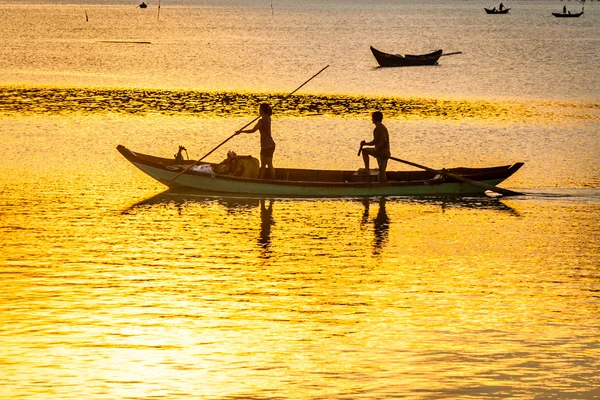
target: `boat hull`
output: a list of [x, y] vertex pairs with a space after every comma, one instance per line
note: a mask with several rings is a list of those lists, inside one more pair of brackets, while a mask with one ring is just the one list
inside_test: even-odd
[[492, 9], [484, 8], [487, 14], [508, 14], [510, 8], [506, 8], [502, 10], [496, 10]]
[[[293, 181], [281, 179], [273, 180], [266, 180], [202, 173], [190, 170], [180, 174], [184, 167], [174, 165], [173, 160], [147, 156], [133, 152], [120, 145], [117, 149], [136, 167], [154, 179], [170, 188], [186, 188], [213, 194], [289, 197], [352, 197], [375, 196], [467, 196], [484, 194], [485, 190], [479, 187], [419, 171], [401, 172], [389, 172], [387, 177], [405, 173], [409, 177], [413, 176], [417, 179], [404, 181], [393, 181], [383, 184], [376, 182], [353, 182], [342, 180], [338, 182], [326, 181]], [[481, 182], [496, 186], [519, 169], [523, 163], [518, 163], [511, 166], [480, 169]], [[308, 173], [315, 176], [336, 175], [345, 176], [341, 179], [362, 179], [352, 171], [290, 170], [278, 169], [278, 175]], [[472, 180], [478, 174], [470, 174]]]
[[442, 56], [443, 50], [438, 50], [431, 53], [420, 55], [409, 55], [403, 56], [395, 54], [384, 53], [376, 49], [371, 46], [370, 49], [376, 60], [381, 67], [397, 67], [416, 66], [437, 65], [439, 58]]
[[565, 13], [553, 13], [555, 12], [551, 13], [556, 17], [561, 18], [576, 18], [580, 17], [583, 13], [583, 12], [571, 14]]

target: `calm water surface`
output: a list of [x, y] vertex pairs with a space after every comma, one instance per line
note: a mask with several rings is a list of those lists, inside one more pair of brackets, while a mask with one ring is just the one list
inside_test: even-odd
[[[600, 7], [586, 2], [586, 17], [564, 22], [549, 16], [564, 4], [515, 0], [511, 13], [501, 19], [484, 15], [482, 2], [424, 2], [278, 2], [271, 3], [163, 2], [159, 21], [156, 3], [144, 11], [130, 4], [0, 2], [0, 48], [0, 287], [0, 398], [68, 399], [123, 398], [411, 398], [539, 398], [600, 399], [596, 376], [600, 366], [600, 168], [600, 86], [597, 75]], [[275, 167], [358, 169], [357, 144], [371, 135], [370, 111], [383, 109], [395, 156], [435, 167], [500, 165], [524, 160], [526, 166], [502, 185], [527, 193], [517, 198], [370, 198], [332, 199], [228, 198], [167, 190], [131, 166], [114, 150], [117, 143], [145, 153], [171, 157], [182, 143], [196, 160], [253, 118], [259, 102], [275, 103], [328, 63], [330, 67], [292, 98], [276, 106], [273, 124], [277, 148]], [[461, 55], [442, 58], [437, 68], [377, 69], [368, 45], [393, 52], [464, 51]], [[247, 135], [231, 141], [211, 157], [217, 162], [231, 149], [240, 154], [259, 155], [258, 137]], [[580, 3], [563, 3], [576, 12]]]

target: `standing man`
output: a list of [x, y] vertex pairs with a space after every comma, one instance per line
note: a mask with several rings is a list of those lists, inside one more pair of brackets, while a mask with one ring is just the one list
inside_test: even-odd
[[261, 159], [260, 161], [259, 180], [264, 178], [266, 167], [269, 170], [270, 178], [274, 180], [276, 176], [272, 161], [275, 148], [275, 143], [272, 137], [271, 130], [271, 123], [272, 109], [268, 103], [262, 103], [259, 107], [259, 112], [260, 118], [255, 126], [249, 129], [236, 131], [236, 134], [245, 133], [252, 133], [259, 130], [260, 134], [260, 138], [261, 150], [260, 155]]
[[[379, 182], [383, 183], [387, 182], [386, 173], [387, 164], [388, 160], [391, 155], [390, 151], [389, 134], [387, 128], [382, 123], [383, 115], [380, 111], [372, 112], [372, 121], [375, 125], [375, 128], [373, 132], [373, 140], [369, 142], [362, 141], [360, 143], [366, 174], [370, 174], [369, 165], [369, 156], [376, 158], [379, 168]], [[363, 148], [363, 146], [374, 146], [367, 148]]]

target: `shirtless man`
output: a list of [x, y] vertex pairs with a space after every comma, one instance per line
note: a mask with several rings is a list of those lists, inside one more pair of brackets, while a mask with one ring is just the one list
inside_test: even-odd
[[[375, 124], [375, 128], [373, 132], [373, 140], [369, 142], [361, 141], [362, 154], [365, 167], [365, 173], [369, 175], [369, 157], [371, 156], [377, 159], [379, 170], [379, 182], [384, 184], [387, 180], [386, 175], [387, 162], [391, 155], [390, 151], [389, 134], [387, 128], [382, 123], [383, 115], [380, 111], [372, 112], [372, 122]], [[367, 148], [363, 148], [363, 146], [374, 146]]]
[[268, 168], [271, 180], [276, 178], [275, 171], [272, 160], [275, 149], [275, 143], [272, 137], [271, 130], [271, 122], [272, 110], [269, 104], [265, 103], [262, 103], [259, 108], [260, 119], [254, 127], [250, 129], [236, 131], [236, 134], [245, 133], [252, 133], [259, 130], [260, 134], [260, 138], [261, 150], [260, 155], [261, 159], [260, 166], [259, 179], [263, 179], [267, 168]]

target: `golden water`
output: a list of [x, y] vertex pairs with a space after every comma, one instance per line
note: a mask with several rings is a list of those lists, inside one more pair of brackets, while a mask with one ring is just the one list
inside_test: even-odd
[[[518, 199], [429, 199], [407, 198], [333, 199], [258, 199], [213, 197], [195, 193], [170, 192], [128, 164], [115, 150], [112, 143], [125, 143], [166, 157], [175, 152], [177, 143], [201, 142], [206, 149], [188, 146], [196, 158], [227, 131], [248, 118], [132, 117], [112, 113], [62, 116], [46, 115], [4, 117], [2, 127], [6, 155], [2, 170], [0, 204], [1, 268], [0, 335], [3, 378], [0, 397], [51, 398], [269, 398], [395, 398], [481, 398], [598, 397], [595, 381], [600, 362], [598, 343], [600, 207], [598, 190], [580, 185], [595, 176], [593, 167], [569, 175], [569, 164], [555, 164], [549, 170], [532, 161], [506, 183], [529, 194]], [[370, 125], [359, 118], [281, 118], [274, 120], [277, 127], [294, 126], [315, 139], [320, 131], [340, 133], [316, 140], [326, 144], [340, 140], [341, 146], [320, 147], [311, 142], [291, 147], [294, 131], [281, 132], [279, 164], [300, 165], [314, 153], [317, 166], [359, 165], [352, 145]], [[461, 129], [454, 148], [462, 148], [488, 129], [480, 123], [411, 122], [391, 119], [388, 127], [414, 127], [410, 134], [435, 139], [428, 131]], [[585, 135], [572, 147], [549, 144], [563, 143], [559, 134], [545, 138], [554, 152], [544, 154], [549, 161], [563, 154], [584, 154]], [[256, 154], [256, 142], [249, 136], [226, 146]], [[489, 152], [453, 155], [454, 165], [491, 154]], [[403, 152], [427, 157], [409, 140]], [[502, 153], [492, 145], [501, 139], [488, 136], [492, 155]], [[535, 140], [524, 144], [534, 154], [539, 146]], [[505, 155], [499, 161], [517, 161]]]
[[281, 396], [285, 398], [344, 397], [539, 397], [592, 398], [598, 394], [594, 381], [598, 370], [599, 254], [598, 203], [571, 205], [563, 201], [406, 199], [292, 200], [229, 199], [162, 193], [133, 204], [116, 188], [89, 192], [84, 184], [78, 191], [43, 193], [28, 197], [27, 204], [8, 196], [13, 207], [3, 203], [2, 332], [3, 395], [54, 398], [152, 396], [206, 398]]
[[[517, 2], [507, 19], [488, 19], [481, 5], [439, 0], [428, 2], [275, 2], [272, 15], [270, 5], [185, 1], [164, 3], [159, 22], [154, 3], [145, 12], [129, 4], [44, 4], [1, 1], [0, 127], [0, 399], [201, 398], [208, 399], [325, 398], [523, 398], [591, 399], [600, 397], [597, 383], [600, 366], [600, 166], [597, 62], [598, 8], [586, 3], [586, 17], [573, 22], [550, 19], [551, 4], [535, 1]], [[361, 167], [357, 144], [371, 136], [370, 111], [382, 108], [395, 156], [434, 167], [503, 165], [523, 161], [526, 165], [502, 185], [527, 193], [517, 198], [373, 198], [327, 199], [231, 198], [170, 191], [135, 169], [114, 149], [119, 143], [139, 152], [170, 158], [182, 144], [196, 160], [256, 116], [256, 103], [278, 101], [327, 63], [332, 66], [293, 97], [275, 107], [273, 130], [277, 146], [275, 167], [349, 169]], [[441, 47], [464, 54], [442, 59], [438, 68], [376, 69], [368, 45], [400, 52]], [[247, 135], [234, 138], [210, 157], [217, 162], [230, 150], [258, 156], [258, 137]]]

